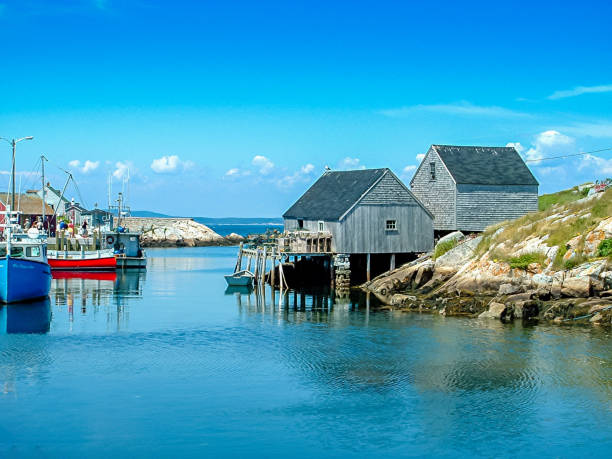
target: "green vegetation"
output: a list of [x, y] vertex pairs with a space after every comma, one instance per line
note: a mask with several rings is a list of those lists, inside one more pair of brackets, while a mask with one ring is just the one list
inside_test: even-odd
[[606, 239], [602, 241], [601, 242], [598, 247], [598, 255], [601, 257], [608, 257], [612, 256], [612, 239]]
[[456, 247], [458, 243], [458, 239], [453, 239], [451, 240], [442, 242], [437, 244], [435, 248], [433, 258], [436, 259], [443, 255], [447, 252]]
[[[539, 238], [550, 247], [557, 246], [559, 249], [552, 264], [555, 269], [568, 269], [589, 260], [582, 254], [584, 247], [584, 237], [575, 241], [572, 258], [567, 261], [563, 259], [568, 250], [568, 242], [578, 236], [584, 236], [591, 231], [603, 220], [612, 216], [612, 187], [603, 193], [590, 199], [578, 202], [587, 192], [580, 192], [575, 188], [540, 197], [540, 211], [528, 214], [515, 220], [503, 222], [488, 228], [482, 233], [483, 238], [476, 250], [478, 254], [483, 255], [488, 251], [490, 259], [511, 262], [514, 268], [529, 265], [528, 258], [510, 260], [510, 254], [514, 251], [517, 244], [530, 238]], [[612, 257], [612, 243], [607, 242], [597, 255]]]
[[532, 252], [534, 253], [526, 253], [521, 255], [517, 257], [510, 258], [508, 261], [512, 269], [521, 269], [525, 270], [529, 265], [533, 263], [537, 263], [543, 265], [546, 257], [540, 253]]
[[561, 205], [567, 204], [578, 200], [586, 196], [587, 196], [589, 190], [586, 187], [581, 193], [578, 189], [578, 186], [568, 190], [564, 190], [556, 193], [540, 195], [539, 200], [539, 210], [542, 211], [548, 210], [551, 207], [556, 204]]

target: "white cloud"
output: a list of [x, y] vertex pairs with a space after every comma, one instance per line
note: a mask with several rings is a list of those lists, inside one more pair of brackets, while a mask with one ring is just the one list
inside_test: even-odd
[[303, 166], [297, 171], [290, 175], [285, 176], [278, 180], [277, 185], [282, 188], [290, 187], [297, 183], [302, 182], [308, 182], [312, 180], [312, 173], [315, 169], [314, 165], [309, 163]]
[[424, 159], [426, 155], [424, 154], [417, 154], [416, 156], [416, 160], [420, 162]]
[[466, 101], [459, 101], [461, 102], [446, 104], [431, 104], [429, 105], [421, 104], [390, 109], [379, 110], [378, 113], [389, 117], [404, 117], [418, 113], [427, 112], [463, 116], [478, 116], [503, 118], [530, 117], [529, 114], [497, 106], [481, 106], [472, 104]]
[[417, 165], [408, 165], [403, 168], [401, 176], [403, 180], [411, 179], [415, 170], [417, 169]]
[[[546, 157], [557, 156], [573, 152], [574, 144], [574, 139], [563, 134], [555, 130], [548, 130], [538, 134], [532, 144], [532, 145], [523, 155], [528, 161], [539, 162], [539, 160]], [[507, 145], [510, 146], [511, 142]]]
[[271, 172], [274, 167], [274, 163], [266, 157], [261, 155], [256, 155], [252, 160], [252, 165], [253, 165], [259, 168], [259, 172], [263, 175], [267, 175]]
[[339, 164], [339, 170], [344, 170], [365, 169], [366, 167], [360, 163], [360, 159], [356, 158], [346, 157]]
[[176, 155], [169, 155], [153, 160], [150, 166], [153, 171], [160, 174], [177, 172], [176, 171], [180, 169], [186, 170], [194, 166], [194, 163], [190, 161], [183, 161]]
[[95, 170], [99, 167], [100, 163], [99, 161], [95, 161], [87, 160], [83, 163], [81, 168], [81, 160], [71, 160], [68, 164], [71, 169], [77, 169], [82, 173], [86, 174]]
[[607, 85], [589, 86], [578, 86], [572, 89], [568, 90], [559, 90], [548, 96], [547, 98], [551, 100], [555, 100], [564, 98], [573, 97], [579, 96], [585, 94], [612, 92], [612, 83]]
[[232, 168], [227, 171], [226, 172], [224, 176], [226, 178], [236, 178], [248, 176], [252, 173], [251, 172], [247, 170], [242, 170], [238, 168]]
[[525, 151], [525, 147], [519, 142], [508, 142], [506, 145], [506, 147], [512, 147], [520, 154], [521, 154]]
[[112, 174], [115, 179], [120, 180], [124, 178], [125, 177], [129, 177], [129, 167], [130, 167], [129, 163], [119, 161], [115, 163], [115, 169]]
[[578, 168], [580, 171], [586, 168], [595, 167], [597, 174], [612, 174], [612, 159], [605, 159], [591, 154], [587, 154], [582, 157], [582, 160]]

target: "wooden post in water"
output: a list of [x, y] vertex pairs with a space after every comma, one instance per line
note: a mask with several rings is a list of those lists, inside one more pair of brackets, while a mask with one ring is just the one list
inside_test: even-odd
[[241, 271], [242, 263], [242, 257], [243, 253], [242, 252], [243, 246], [243, 242], [240, 242], [238, 256], [236, 265], [234, 273], [235, 272]]
[[371, 254], [369, 253], [367, 254], [366, 269], [366, 280], [369, 282], [371, 279]]
[[265, 284], [266, 267], [267, 263], [267, 247], [264, 246], [263, 252], [262, 263], [262, 268], [260, 274], [260, 284], [263, 285]]
[[270, 275], [270, 283], [272, 287], [273, 292], [274, 291], [275, 285], [275, 273], [276, 257], [276, 253], [275, 248], [272, 248], [272, 253], [271, 257], [272, 259], [272, 263]]
[[257, 283], [259, 272], [259, 256], [260, 252], [258, 248], [256, 251], [255, 262], [255, 270], [254, 274], [255, 278], [255, 283]]

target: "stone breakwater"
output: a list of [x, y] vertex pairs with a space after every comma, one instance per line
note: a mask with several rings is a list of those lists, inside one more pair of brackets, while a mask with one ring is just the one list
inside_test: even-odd
[[588, 257], [575, 266], [562, 269], [556, 268], [553, 262], [555, 248], [546, 245], [547, 236], [535, 236], [513, 243], [506, 241], [497, 242], [509, 247], [513, 255], [525, 253], [525, 247], [529, 246], [529, 253], [542, 253], [541, 262], [534, 262], [522, 268], [514, 268], [507, 261], [496, 259], [498, 252], [494, 244], [482, 253], [483, 236], [464, 238], [460, 235], [461, 240], [458, 245], [435, 260], [429, 255], [380, 276], [361, 286], [391, 308], [436, 313], [443, 315], [467, 315], [484, 319], [511, 320], [542, 320], [565, 324], [584, 323], [612, 326], [612, 261], [610, 257], [597, 257], [591, 242], [612, 239], [612, 217], [608, 217], [595, 224], [594, 229], [573, 238], [565, 246], [568, 252], [573, 249], [574, 240], [580, 240], [581, 254]]
[[233, 233], [225, 237], [221, 236], [205, 225], [196, 222], [190, 218], [151, 218], [129, 217], [122, 219], [121, 225], [131, 230], [129, 231], [141, 232], [141, 245], [144, 247], [186, 247], [215, 246], [236, 245], [244, 240], [243, 236]]

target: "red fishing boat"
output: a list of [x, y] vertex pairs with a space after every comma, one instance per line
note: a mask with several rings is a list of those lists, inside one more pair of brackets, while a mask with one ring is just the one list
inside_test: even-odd
[[117, 265], [116, 258], [112, 250], [85, 251], [81, 252], [52, 251], [50, 250], [48, 254], [48, 262], [52, 270], [75, 271], [111, 271], [116, 269]]

